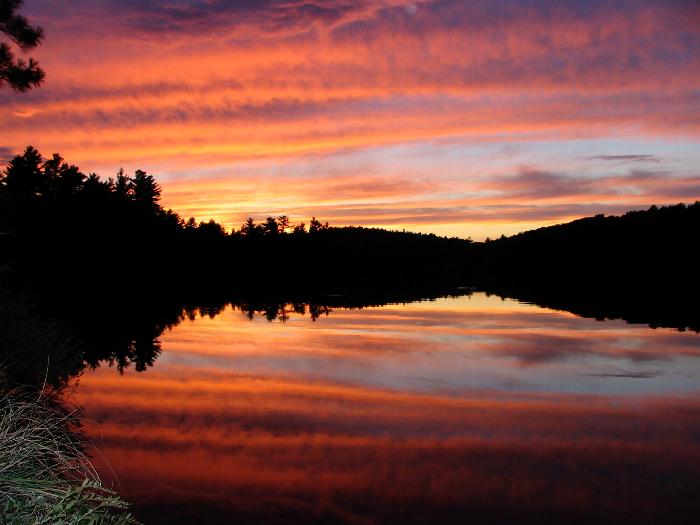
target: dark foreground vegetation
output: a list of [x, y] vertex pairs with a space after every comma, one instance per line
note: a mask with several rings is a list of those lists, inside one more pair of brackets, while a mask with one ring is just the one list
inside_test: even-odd
[[355, 307], [467, 293], [478, 289], [596, 318], [617, 318], [658, 326], [700, 330], [695, 245], [700, 233], [700, 203], [630, 212], [620, 217], [597, 216], [482, 243], [431, 235], [353, 227], [335, 228], [312, 218], [309, 224], [292, 225], [285, 216], [257, 223], [252, 219], [230, 233], [215, 221], [186, 220], [159, 205], [160, 189], [154, 177], [139, 170], [132, 177], [120, 172], [112, 180], [85, 174], [56, 155], [46, 160], [32, 147], [10, 161], [0, 180], [0, 357], [7, 374], [28, 385], [44, 380], [58, 384], [89, 366], [105, 361], [122, 369], [132, 364], [140, 371], [153, 364], [160, 351], [158, 336], [205, 304], [214, 312], [231, 302], [245, 312], [277, 319], [284, 304], [307, 309], [313, 318], [336, 307]]
[[57, 397], [48, 391], [41, 393], [4, 389], [0, 382], [0, 525], [90, 525], [104, 524], [125, 525], [138, 523], [127, 510], [128, 505], [111, 490], [103, 486], [87, 455], [79, 428], [80, 422], [78, 413], [67, 409]]

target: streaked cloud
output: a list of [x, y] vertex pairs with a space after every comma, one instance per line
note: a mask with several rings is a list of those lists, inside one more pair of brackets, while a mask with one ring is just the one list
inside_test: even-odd
[[661, 161], [657, 156], [649, 154], [628, 154], [626, 155], [600, 155], [587, 157], [587, 160], [596, 160], [618, 162], [649, 163], [657, 163]]

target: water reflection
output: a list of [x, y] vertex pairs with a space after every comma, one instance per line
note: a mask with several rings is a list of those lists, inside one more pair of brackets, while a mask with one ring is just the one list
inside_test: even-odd
[[77, 396], [92, 424], [87, 426], [120, 482], [120, 492], [136, 504], [135, 512], [148, 523], [689, 523], [700, 515], [700, 337], [697, 333], [655, 330], [618, 321], [602, 322], [475, 293], [465, 297], [352, 310], [328, 306], [319, 317], [310, 308], [292, 304], [270, 306], [245, 304], [187, 310], [178, 325], [160, 335], [162, 351], [156, 366], [143, 375], [127, 371], [122, 377], [103, 367], [82, 376]]
[[[61, 345], [27, 343], [31, 338], [23, 337], [25, 349], [16, 353], [17, 343], [0, 348], [0, 358], [9, 376], [24, 384], [40, 384], [45, 381], [55, 386], [63, 384], [67, 378], [81, 373], [85, 369], [108, 365], [122, 372], [131, 367], [142, 372], [153, 366], [161, 353], [161, 336], [184, 321], [204, 317], [214, 318], [228, 309], [238, 311], [248, 319], [286, 322], [292, 319], [307, 317], [312, 321], [352, 310], [359, 310], [395, 304], [420, 304], [421, 295], [394, 294], [390, 296], [324, 296], [299, 300], [222, 298], [210, 299], [194, 308], [172, 300], [161, 300], [151, 297], [131, 297], [127, 303], [102, 300], [87, 309], [84, 303], [67, 300], [47, 311], [46, 304], [42, 316], [16, 314], [35, 307], [15, 300], [8, 304], [0, 299], [0, 312], [12, 312], [1, 317], [0, 332], [19, 333], [15, 328], [19, 321], [30, 328], [19, 330], [23, 334], [34, 334], [34, 338], [46, 344], [47, 335], [65, 342]], [[566, 304], [560, 305], [555, 296], [546, 295], [537, 304], [557, 303], [557, 307], [594, 319], [617, 318], [652, 326], [671, 327], [679, 331], [691, 330], [700, 331], [696, 307], [682, 302], [675, 303], [662, 313], [654, 297], [643, 301], [618, 297], [610, 305], [604, 300], [594, 308], [586, 298], [567, 296]], [[579, 337], [572, 338], [566, 335], [557, 340], [550, 334], [535, 332], [525, 327], [509, 347], [525, 363], [533, 363], [590, 352], [590, 342]], [[450, 336], [450, 327], [463, 322], [478, 323], [478, 315], [491, 316], [489, 309], [477, 312], [473, 309], [465, 320], [459, 311], [451, 313], [458, 318], [453, 321], [444, 316], [438, 318], [439, 311], [432, 307], [425, 320], [418, 314], [409, 319], [409, 310], [402, 311], [400, 322], [428, 327], [437, 322], [434, 327], [446, 338]], [[421, 292], [427, 301], [438, 301], [442, 298], [465, 299], [497, 304], [498, 300], [470, 289], [453, 290], [454, 295], [445, 295], [445, 290]], [[680, 339], [668, 336], [660, 355], [653, 357], [651, 349], [637, 354], [639, 360], [656, 359], [666, 354], [666, 345], [676, 345]], [[600, 374], [637, 375], [654, 376], [653, 369], [640, 372], [622, 370]], [[527, 313], [519, 312], [520, 319], [514, 318], [502, 328], [509, 333], [514, 323], [526, 322]], [[362, 321], [386, 326], [387, 320], [378, 315]], [[57, 311], [61, 312], [60, 323], [46, 327], [45, 318], [56, 318]], [[597, 323], [590, 322], [585, 329], [598, 330]], [[451, 335], [465, 342], [464, 334], [456, 332]], [[350, 343], [336, 340], [331, 332], [332, 345]], [[613, 344], [613, 353], [619, 355], [622, 349]], [[497, 332], [493, 326], [489, 337], [497, 337]], [[580, 331], [583, 327], [578, 323], [573, 329]], [[384, 337], [382, 343], [393, 344]], [[506, 323], [506, 316], [501, 315], [501, 321]], [[553, 318], [549, 322], [562, 322]]]

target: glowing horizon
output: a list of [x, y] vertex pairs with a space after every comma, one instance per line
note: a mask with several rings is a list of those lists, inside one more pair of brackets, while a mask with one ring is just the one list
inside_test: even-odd
[[248, 215], [258, 220], [283, 214], [298, 222], [316, 216], [335, 225], [375, 226], [483, 239], [599, 213], [611, 213], [700, 199], [700, 97], [696, 78], [700, 67], [700, 5], [687, 0], [629, 2], [508, 0], [504, 2], [406, 1], [286, 0], [253, 2], [137, 0], [126, 5], [105, 0], [81, 4], [64, 0], [26, 0], [23, 13], [46, 30], [46, 42], [31, 54], [47, 72], [46, 85], [25, 95], [0, 90], [0, 158], [7, 159], [31, 143], [46, 156], [58, 152], [85, 171], [111, 177], [120, 168], [143, 169], [157, 177], [163, 188], [163, 204], [186, 218], [216, 219], [228, 228], [239, 227]]

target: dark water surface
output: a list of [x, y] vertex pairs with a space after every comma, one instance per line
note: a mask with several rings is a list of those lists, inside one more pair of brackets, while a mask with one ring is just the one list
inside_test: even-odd
[[335, 309], [317, 319], [290, 311], [270, 323], [263, 315], [250, 318], [231, 307], [211, 318], [204, 310], [194, 321], [185, 321], [161, 337], [163, 351], [152, 370], [120, 374], [104, 366], [81, 376], [75, 402], [85, 407], [85, 426], [111, 470], [103, 469], [102, 477], [117, 479], [119, 492], [134, 503], [134, 513], [146, 523], [344, 523], [361, 524], [444, 523], [700, 523], [700, 335], [614, 321], [603, 322], [477, 293], [472, 296], [356, 310]]

